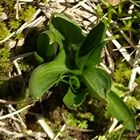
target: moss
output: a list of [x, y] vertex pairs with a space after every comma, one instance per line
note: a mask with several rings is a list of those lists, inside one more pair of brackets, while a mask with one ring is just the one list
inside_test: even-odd
[[26, 22], [30, 21], [32, 18], [32, 17], [36, 10], [35, 8], [29, 5], [30, 6], [27, 6], [24, 10], [23, 7], [20, 11], [20, 19]]
[[0, 4], [4, 4], [2, 3], [9, 5], [13, 5], [13, 2], [15, 1], [9, 0], [1, 0], [0, 3]]
[[11, 33], [9, 32], [12, 32], [18, 29], [23, 23], [23, 22], [27, 22], [27, 21], [31, 20], [32, 17], [36, 10], [32, 5], [22, 5], [22, 7], [20, 11], [19, 12], [19, 20], [14, 19], [16, 18], [16, 12], [15, 7], [16, 1], [6, 0], [1, 0], [0, 3], [0, 15], [1, 15], [3, 11], [8, 17], [8, 19], [0, 23], [0, 40], [4, 39], [6, 37]]
[[3, 9], [1, 5], [0, 8], [0, 17], [2, 15]]
[[131, 74], [131, 70], [130, 67], [129, 67], [124, 63], [119, 62], [117, 65], [117, 66], [116, 70], [114, 74], [114, 78], [115, 82], [121, 84], [125, 86], [128, 84]]
[[3, 22], [1, 22], [0, 25], [0, 40], [4, 39], [6, 37], [10, 34], [10, 32], [6, 26], [7, 25]]
[[2, 6], [3, 10], [3, 11], [7, 16], [8, 14], [8, 19], [14, 18], [15, 20], [15, 8], [14, 4], [15, 6], [15, 1], [13, 0], [0, 0], [0, 5]]
[[10, 60], [10, 54], [11, 56], [9, 49], [6, 47], [2, 48], [0, 50], [0, 69], [1, 75], [3, 73], [7, 73], [11, 71], [12, 69], [12, 64]]
[[90, 121], [94, 121], [94, 117], [92, 113], [88, 112], [84, 113], [78, 112], [77, 116], [82, 119], [85, 119]]
[[9, 23], [9, 27], [11, 31], [13, 29], [14, 30], [18, 29], [20, 25], [19, 21], [15, 20], [11, 20]]
[[73, 113], [67, 112], [65, 112], [66, 118], [67, 118], [66, 121], [67, 119], [67, 124], [71, 127], [82, 129], [87, 129], [88, 128], [88, 124], [89, 120], [90, 122], [94, 121], [94, 117], [93, 114], [92, 114], [89, 112], [84, 113], [80, 112], [76, 113], [72, 112]]
[[29, 69], [29, 65], [27, 63], [23, 62], [22, 61], [19, 65], [21, 70], [24, 72], [28, 70]]
[[20, 39], [24, 38], [24, 34], [23, 33], [19, 33], [17, 34], [16, 34], [15, 38], [16, 40], [20, 40]]
[[133, 96], [129, 96], [127, 100], [127, 102], [126, 102], [129, 107], [130, 108], [134, 111], [132, 112], [136, 112], [137, 111], [135, 110], [140, 108], [139, 106], [140, 106], [139, 101], [137, 101], [137, 99]]

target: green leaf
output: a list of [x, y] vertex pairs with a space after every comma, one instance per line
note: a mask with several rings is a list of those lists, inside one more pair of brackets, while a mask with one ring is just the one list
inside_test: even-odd
[[105, 24], [102, 22], [101, 21], [98, 25], [93, 28], [87, 36], [82, 45], [79, 52], [78, 56], [76, 60], [77, 64], [81, 70], [85, 66], [89, 67], [93, 67], [98, 64], [99, 64], [100, 60], [101, 51], [104, 46], [105, 32], [106, 31]]
[[86, 90], [81, 91], [75, 94], [75, 92], [74, 94], [71, 88], [69, 88], [67, 93], [66, 94], [63, 99], [63, 101], [68, 108], [71, 109], [76, 110], [77, 106], [78, 107], [84, 102], [86, 98], [87, 92]]
[[71, 76], [69, 80], [69, 83], [71, 88], [75, 93], [80, 87], [80, 83], [79, 79], [75, 76]]
[[60, 52], [54, 61], [47, 63], [45, 63], [39, 66], [33, 71], [29, 81], [29, 91], [32, 96], [37, 99], [41, 99], [43, 95], [44, 95], [46, 91], [50, 89], [51, 87], [57, 83], [60, 77], [63, 73], [69, 72], [70, 71], [66, 68], [65, 63], [65, 54], [64, 50], [61, 50]]
[[136, 124], [134, 116], [130, 109], [128, 107], [119, 96], [112, 91], [111, 91], [107, 94], [108, 104], [108, 110], [110, 114], [121, 122], [122, 122], [122, 123], [126, 129], [133, 130], [137, 129], [136, 128]]
[[112, 82], [110, 76], [106, 73], [108, 72], [106, 72], [100, 68], [93, 67], [95, 68], [84, 68], [83, 71], [82, 75], [83, 79], [83, 81], [89, 90], [90, 94], [94, 97], [98, 98], [99, 99], [105, 99], [106, 95], [109, 91], [111, 88], [111, 86]]
[[38, 52], [35, 52], [34, 55], [35, 61], [37, 66], [38, 65], [39, 65], [45, 62], [45, 60], [41, 57], [39, 57], [41, 56], [36, 53]]
[[63, 101], [68, 108], [76, 110], [76, 108], [82, 104], [85, 100], [86, 99], [87, 91], [85, 87], [82, 85], [80, 88], [80, 82], [78, 78], [79, 77], [73, 76], [72, 75], [69, 79], [69, 84], [70, 86], [66, 94], [63, 99]]
[[53, 40], [52, 37], [53, 36], [49, 36], [52, 40], [51, 42], [54, 43], [52, 42], [57, 42], [61, 50], [63, 47], [63, 42], [62, 41], [64, 40], [64, 36], [56, 29], [52, 23], [50, 23], [49, 26], [49, 31], [52, 32], [55, 38]]
[[54, 28], [58, 30], [63, 36], [65, 40], [67, 43], [68, 44], [80, 44], [78, 43], [82, 44], [81, 43], [85, 37], [85, 36], [82, 31], [79, 25], [77, 24], [69, 18], [61, 14], [54, 14], [51, 20], [51, 24], [53, 24]]
[[41, 57], [48, 62], [49, 61], [51, 61], [54, 57], [55, 56], [58, 49], [59, 47], [60, 49], [63, 48], [62, 39], [63, 41], [63, 36], [54, 28], [52, 24], [49, 25], [49, 30], [46, 31], [41, 33], [38, 38], [37, 41], [37, 52], [40, 56]]
[[77, 68], [75, 60], [75, 58], [81, 45], [85, 38], [85, 36], [82, 31], [80, 27], [70, 19], [67, 17], [63, 15], [58, 14], [54, 14], [54, 15], [51, 20], [51, 25], [52, 23], [55, 29], [56, 29], [63, 35], [64, 39], [63, 41], [64, 47], [66, 54], [66, 63], [67, 67], [70, 67], [68, 68], [73, 69]]
[[59, 47], [58, 48], [58, 43], [56, 42], [51, 43], [53, 44], [48, 45], [46, 53], [46, 60], [49, 61], [53, 60], [53, 59], [55, 56]]
[[50, 40], [48, 35], [47, 32], [47, 31], [43, 32], [39, 35], [39, 36], [37, 40], [37, 54], [41, 57], [46, 60], [47, 56], [47, 53], [46, 55], [47, 51], [47, 48], [49, 44]]
[[123, 84], [113, 83], [112, 87], [111, 88], [112, 91], [116, 93], [118, 93], [116, 94], [120, 97], [124, 97], [126, 92], [128, 91], [128, 88], [122, 85]]

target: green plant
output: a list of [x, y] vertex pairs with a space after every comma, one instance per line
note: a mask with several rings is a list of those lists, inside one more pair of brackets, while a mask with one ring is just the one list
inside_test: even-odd
[[1, 5], [0, 8], [0, 17], [2, 15], [3, 9]]
[[88, 35], [86, 35], [82, 32], [81, 28], [68, 18], [62, 15], [54, 14], [51, 19], [47, 31], [41, 33], [38, 39], [37, 46], [36, 58], [39, 63], [47, 62], [46, 63], [39, 65], [33, 72], [30, 78], [29, 85], [29, 89], [32, 96], [37, 99], [41, 100], [47, 90], [54, 86], [59, 84], [59, 82], [63, 82], [69, 85], [68, 91], [64, 97], [63, 100], [66, 106], [71, 109], [75, 109], [83, 103], [88, 93], [92, 97], [102, 101], [107, 107], [110, 113], [111, 114], [124, 124], [124, 127], [130, 130], [134, 130], [136, 127], [134, 116], [128, 107], [123, 101], [115, 92], [112, 88], [112, 81], [108, 73], [98, 66], [100, 59], [101, 51], [104, 46], [105, 42], [105, 32], [106, 30], [105, 25], [102, 21], [92, 29]]
[[29, 22], [27, 21], [31, 20], [32, 17], [36, 10], [35, 8], [29, 5], [29, 7], [28, 5], [25, 9], [21, 9], [20, 12], [20, 19], [26, 22]]
[[10, 59], [10, 55], [11, 55], [8, 47], [5, 46], [4, 48], [0, 48], [0, 72], [1, 74], [0, 75], [4, 74], [5, 75], [6, 74], [7, 76], [8, 72], [10, 72], [12, 69], [12, 64]]
[[[74, 114], [67, 112], [66, 111], [65, 115], [67, 119], [66, 124], [67, 122], [67, 125], [71, 127], [75, 127], [76, 129], [76, 127], [80, 129], [87, 129], [88, 125], [88, 121], [93, 121], [94, 120], [94, 116], [92, 114], [88, 113], [87, 114], [85, 113], [81, 114], [83, 113], [79, 114], [81, 113], [77, 114], [76, 113]], [[90, 117], [93, 119], [88, 118]]]
[[2, 22], [0, 24], [0, 30], [1, 28], [0, 33], [0, 40], [4, 39], [6, 37], [10, 34], [10, 32], [6, 26], [6, 24]]
[[128, 84], [131, 74], [131, 69], [124, 63], [119, 62], [117, 66], [116, 70], [114, 74], [114, 78], [115, 82], [125, 85], [129, 85]]
[[18, 29], [20, 25], [19, 21], [13, 20], [12, 19], [9, 23], [9, 26], [11, 30], [13, 29], [14, 30]]

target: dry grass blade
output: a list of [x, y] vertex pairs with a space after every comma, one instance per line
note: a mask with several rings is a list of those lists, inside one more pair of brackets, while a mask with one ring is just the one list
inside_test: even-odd
[[[125, 48], [123, 48], [119, 42], [117, 40], [113, 39], [112, 41], [113, 43], [120, 52], [126, 61], [133, 67], [134, 67], [133, 64], [133, 60], [130, 55]], [[108, 37], [111, 37], [113, 35], [108, 31], [108, 29], [106, 33]]]
[[35, 104], [30, 104], [32, 105], [28, 105], [21, 109], [6, 115], [0, 116], [0, 120], [3, 120], [11, 117], [29, 108]]

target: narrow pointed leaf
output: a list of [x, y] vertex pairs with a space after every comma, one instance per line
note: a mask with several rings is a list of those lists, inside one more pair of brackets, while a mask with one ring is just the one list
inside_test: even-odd
[[54, 61], [47, 63], [45, 63], [37, 67], [33, 72], [30, 78], [29, 83], [29, 91], [31, 95], [37, 99], [41, 99], [42, 97], [48, 89], [49, 89], [55, 84], [56, 84], [59, 79], [60, 75], [69, 71], [66, 67], [65, 64], [65, 54], [63, 49], [58, 55], [56, 59]]
[[84, 68], [83, 71], [82, 76], [83, 74], [83, 81], [89, 90], [91, 95], [94, 97], [97, 97], [99, 99], [105, 99], [106, 94], [108, 93], [111, 88], [111, 82], [112, 84], [110, 76], [103, 70], [99, 68], [93, 67], [95, 68]]
[[122, 122], [122, 123], [126, 129], [133, 130], [137, 129], [136, 128], [136, 124], [134, 116], [130, 109], [128, 107], [119, 96], [112, 91], [111, 91], [107, 94], [108, 104], [108, 110], [110, 114], [121, 122]]
[[78, 56], [76, 60], [77, 64], [81, 70], [85, 66], [89, 67], [93, 67], [98, 64], [99, 64], [100, 60], [101, 51], [104, 46], [105, 33], [106, 29], [104, 23], [102, 22], [100, 22], [97, 26], [93, 28], [87, 36], [82, 45], [79, 52]]

